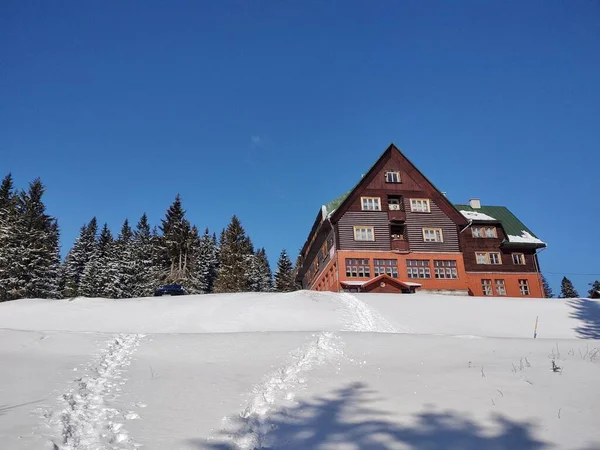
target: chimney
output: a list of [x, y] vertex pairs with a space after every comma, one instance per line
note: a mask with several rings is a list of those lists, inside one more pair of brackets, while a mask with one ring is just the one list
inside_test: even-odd
[[481, 207], [481, 202], [479, 198], [473, 198], [469, 200], [469, 204], [471, 208], [476, 209], [480, 209]]

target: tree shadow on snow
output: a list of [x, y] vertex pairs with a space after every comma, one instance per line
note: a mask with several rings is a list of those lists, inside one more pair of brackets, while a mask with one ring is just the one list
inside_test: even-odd
[[575, 330], [580, 338], [589, 339], [600, 339], [600, 302], [596, 300], [578, 298], [568, 301], [568, 305], [575, 309], [571, 313], [570, 317], [574, 318], [581, 321], [581, 325], [575, 328]]
[[386, 418], [392, 415], [369, 407], [368, 403], [375, 401], [373, 394], [363, 383], [354, 383], [329, 395], [298, 403], [292, 407], [273, 411], [263, 420], [256, 416], [238, 419], [213, 442], [197, 439], [188, 442], [200, 449], [215, 450], [231, 450], [239, 448], [256, 449], [341, 449], [390, 450], [400, 448], [426, 450], [497, 450], [544, 449], [550, 446], [538, 440], [532, 435], [534, 424], [513, 421], [498, 414], [492, 418], [493, 427], [485, 427], [471, 419], [452, 411], [440, 412], [430, 408], [403, 423], [395, 423]]
[[6, 414], [8, 411], [21, 407], [35, 404], [43, 401], [43, 399], [39, 399], [41, 400], [32, 401], [20, 404], [12, 405], [0, 404], [0, 416]]

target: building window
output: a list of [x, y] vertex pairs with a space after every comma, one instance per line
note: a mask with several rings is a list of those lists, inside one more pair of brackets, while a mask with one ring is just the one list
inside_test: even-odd
[[502, 264], [501, 256], [499, 252], [476, 252], [476, 258], [477, 264], [485, 264], [498, 265]]
[[529, 286], [528, 284], [528, 280], [524, 279], [520, 279], [518, 280], [519, 284], [520, 292], [522, 296], [529, 296], [530, 294]]
[[369, 259], [357, 259], [345, 258], [346, 268], [346, 276], [349, 278], [370, 278], [370, 272]]
[[497, 295], [500, 296], [506, 296], [505, 280], [503, 279], [496, 279], [495, 282], [495, 286]]
[[430, 211], [430, 201], [427, 199], [411, 199], [410, 201], [411, 207], [411, 211], [414, 212], [424, 212], [429, 213]]
[[496, 227], [490, 226], [475, 226], [471, 227], [472, 235], [475, 238], [497, 238], [497, 232]]
[[362, 206], [362, 210], [367, 210], [380, 211], [381, 209], [380, 198], [376, 197], [361, 197]]
[[374, 231], [374, 227], [354, 226], [354, 237], [355, 241], [373, 241], [375, 240]]
[[443, 242], [443, 233], [441, 228], [424, 228], [422, 230], [424, 242]]
[[490, 279], [482, 279], [482, 285], [483, 295], [486, 296], [491, 296], [493, 295], [492, 286], [492, 280]]
[[407, 268], [407, 272], [408, 278], [420, 278], [427, 279], [431, 278], [431, 275], [429, 265], [429, 260], [406, 260]]
[[525, 255], [522, 253], [512, 253], [512, 258], [513, 264], [518, 265], [525, 265]]
[[394, 278], [398, 278], [398, 264], [396, 259], [374, 259], [374, 276], [378, 276], [381, 275], [386, 274]]
[[434, 272], [435, 278], [440, 279], [458, 279], [457, 268], [457, 264], [455, 260], [434, 260]]
[[396, 171], [389, 171], [385, 173], [385, 177], [386, 183], [401, 183], [400, 172]]

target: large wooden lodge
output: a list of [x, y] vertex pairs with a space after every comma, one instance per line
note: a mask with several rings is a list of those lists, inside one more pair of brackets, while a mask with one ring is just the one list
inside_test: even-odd
[[409, 293], [418, 290], [454, 294], [466, 294], [479, 296], [544, 297], [537, 254], [537, 250], [547, 246], [504, 206], [483, 206], [478, 199], [472, 199], [468, 205], [453, 205], [392, 143], [353, 189], [321, 208], [301, 252], [297, 279], [304, 289], [327, 291]]

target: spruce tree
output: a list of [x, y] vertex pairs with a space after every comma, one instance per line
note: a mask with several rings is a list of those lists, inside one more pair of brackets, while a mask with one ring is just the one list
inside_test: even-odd
[[250, 280], [250, 290], [256, 292], [267, 292], [271, 291], [273, 287], [272, 274], [266, 253], [264, 248], [260, 248], [253, 256], [251, 264], [249, 276]]
[[118, 298], [132, 298], [134, 295], [134, 285], [135, 259], [133, 239], [133, 233], [130, 227], [127, 218], [123, 224], [120, 232], [116, 241], [114, 250], [110, 264], [114, 264], [117, 268], [118, 276], [117, 286]]
[[19, 279], [19, 287], [16, 295], [20, 298], [58, 298], [60, 295], [58, 291], [58, 280], [60, 265], [58, 224], [55, 219], [46, 214], [46, 207], [42, 200], [45, 188], [39, 178], [30, 183], [28, 191], [21, 191], [17, 198], [18, 219], [17, 224], [17, 234], [21, 250], [12, 264], [15, 271], [14, 275]]
[[160, 241], [163, 260], [169, 267], [164, 267], [166, 274], [166, 282], [186, 284], [193, 266], [192, 245], [193, 247], [194, 239], [189, 221], [185, 217], [185, 211], [182, 206], [180, 194], [178, 194], [174, 202], [168, 209], [160, 227], [162, 234]]
[[76, 239], [71, 249], [66, 256], [64, 264], [63, 273], [64, 279], [61, 284], [65, 286], [64, 288], [63, 297], [67, 298], [79, 296], [79, 288], [83, 274], [90, 260], [97, 249], [97, 233], [98, 229], [97, 220], [94, 216], [87, 225], [82, 226], [79, 236]]
[[592, 283], [590, 283], [591, 288], [588, 292], [588, 298], [592, 298], [597, 297], [600, 293], [600, 280], [596, 280]]
[[106, 223], [105, 223], [100, 234], [95, 250], [86, 265], [80, 284], [80, 295], [87, 297], [100, 297], [115, 298], [117, 291], [118, 275], [118, 271], [113, 265], [108, 263], [114, 258], [114, 243], [113, 237]]
[[568, 278], [564, 277], [563, 278], [561, 282], [561, 298], [577, 298], [580, 296], [579, 295], [572, 283]]
[[18, 298], [19, 282], [18, 274], [14, 263], [17, 259], [20, 252], [20, 245], [18, 231], [18, 225], [19, 217], [17, 209], [17, 199], [14, 189], [12, 176], [10, 173], [3, 179], [0, 189], [0, 301], [12, 300]]
[[553, 298], [554, 296], [552, 289], [550, 285], [544, 275], [541, 275], [543, 288], [544, 292], [544, 297], [547, 298]]
[[197, 293], [201, 293], [203, 294], [212, 292], [217, 270], [218, 260], [218, 254], [217, 250], [216, 237], [214, 234], [211, 236], [207, 227], [202, 237], [200, 238], [195, 260], [194, 277], [197, 283]]
[[297, 290], [297, 286], [294, 279], [294, 272], [292, 263], [285, 249], [283, 249], [278, 260], [276, 273], [275, 274], [275, 279], [274, 290], [278, 292], [289, 292]]
[[214, 291], [222, 293], [233, 292], [246, 292], [250, 290], [250, 283], [249, 274], [251, 262], [254, 253], [252, 244], [238, 218], [234, 215], [226, 229], [222, 232], [219, 253], [219, 270], [215, 282]]
[[153, 295], [154, 290], [160, 282], [158, 279], [157, 269], [155, 265], [155, 256], [154, 241], [158, 239], [154, 237], [150, 230], [150, 226], [147, 219], [147, 215], [144, 213], [137, 224], [132, 239], [134, 259], [132, 283], [132, 295], [135, 297], [141, 297]]

